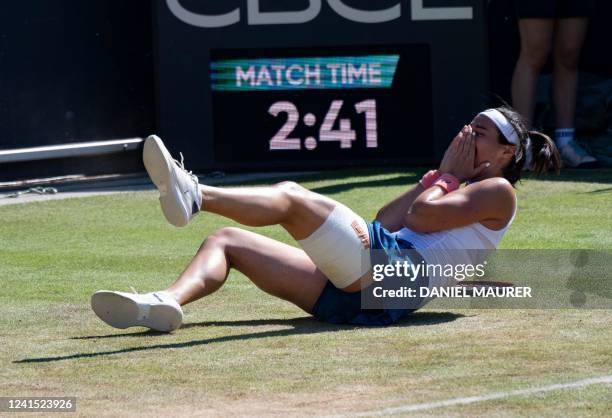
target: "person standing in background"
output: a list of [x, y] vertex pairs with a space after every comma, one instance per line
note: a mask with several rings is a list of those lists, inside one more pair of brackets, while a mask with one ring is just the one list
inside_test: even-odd
[[576, 103], [579, 59], [587, 30], [589, 17], [595, 6], [595, 0], [515, 0], [521, 43], [521, 49], [512, 80], [512, 93], [513, 107], [526, 118], [528, 123], [532, 125], [535, 108], [535, 94], [539, 75], [548, 58], [552, 48], [553, 58], [553, 98], [556, 126], [554, 139], [566, 166], [581, 168], [593, 168], [599, 165], [598, 161], [579, 145], [575, 140], [575, 131], [574, 124]]

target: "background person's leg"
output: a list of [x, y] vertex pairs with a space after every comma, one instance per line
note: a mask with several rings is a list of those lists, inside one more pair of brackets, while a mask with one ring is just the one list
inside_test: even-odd
[[560, 129], [565, 128], [573, 128], [574, 124], [577, 91], [578, 71], [578, 67], [582, 46], [585, 39], [588, 26], [588, 18], [564, 18], [556, 21], [555, 31], [554, 52], [553, 97], [556, 114], [556, 128]]
[[554, 60], [553, 89], [553, 98], [556, 114], [556, 128], [554, 138], [556, 144], [566, 165], [571, 167], [594, 168], [598, 166], [597, 160], [592, 156], [575, 141], [575, 116], [578, 81], [578, 68], [582, 46], [585, 39], [588, 26], [588, 17], [570, 17], [557, 20], [555, 31]]
[[513, 107], [522, 115], [526, 118], [530, 128], [533, 121], [535, 106], [535, 94], [539, 75], [548, 58], [551, 49], [554, 27], [554, 19], [525, 18], [519, 20], [519, 29], [521, 41], [521, 48], [519, 58], [516, 65], [512, 81], [512, 93]]
[[230, 268], [234, 268], [247, 276], [257, 287], [270, 294], [293, 303], [307, 312], [311, 311], [327, 282], [326, 278], [317, 268], [305, 252], [297, 248], [248, 231], [236, 228], [223, 228], [208, 237], [204, 242], [191, 262], [174, 284], [165, 290], [182, 305], [191, 302], [215, 292], [223, 285], [228, 275]]

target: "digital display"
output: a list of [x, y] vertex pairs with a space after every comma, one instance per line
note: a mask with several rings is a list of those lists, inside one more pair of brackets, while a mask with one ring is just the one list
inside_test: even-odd
[[312, 162], [363, 161], [430, 161], [434, 154], [430, 54], [429, 47], [423, 43], [397, 46], [229, 50], [215, 50], [211, 52], [210, 73], [214, 127], [214, 148], [215, 160], [222, 163], [308, 161]]

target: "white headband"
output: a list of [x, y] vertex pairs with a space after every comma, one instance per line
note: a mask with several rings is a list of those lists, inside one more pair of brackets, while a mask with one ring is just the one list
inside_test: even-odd
[[519, 145], [520, 141], [519, 136], [515, 129], [505, 116], [501, 112], [496, 109], [488, 109], [478, 114], [488, 118], [496, 125], [503, 134], [508, 141], [509, 142], [515, 145]]

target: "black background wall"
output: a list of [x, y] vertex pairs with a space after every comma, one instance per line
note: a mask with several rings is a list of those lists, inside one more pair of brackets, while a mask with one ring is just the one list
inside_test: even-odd
[[[154, 68], [152, 37], [152, 5], [150, 0], [27, 0], [3, 3], [0, 15], [0, 149], [7, 149], [88, 141], [139, 137], [155, 131]], [[0, 182], [19, 178], [82, 173], [89, 174], [142, 170], [137, 153], [127, 153], [118, 157], [77, 158], [39, 162], [17, 163], [0, 165]]]
[[[152, 11], [155, 0], [25, 0], [2, 3], [0, 14], [0, 149], [6, 149], [94, 140], [144, 136], [156, 130], [155, 66], [153, 42]], [[512, 0], [491, 0], [489, 4], [489, 34], [491, 79], [491, 92], [509, 100], [509, 84], [518, 51], [518, 36]], [[74, 159], [46, 163], [10, 164], [0, 165], [0, 181], [14, 178], [75, 173], [88, 173], [137, 171], [142, 169], [137, 155], [125, 155], [120, 158]], [[581, 65], [584, 70], [612, 78], [612, 55], [608, 46], [612, 33], [609, 19], [612, 14], [612, 2], [600, 0], [589, 30]], [[431, 1], [432, 5], [442, 5], [447, 3]]]
[[0, 148], [12, 148], [100, 139], [133, 137], [154, 130], [154, 90], [150, 0], [27, 0], [3, 3], [0, 21]]

